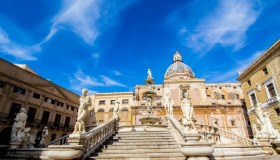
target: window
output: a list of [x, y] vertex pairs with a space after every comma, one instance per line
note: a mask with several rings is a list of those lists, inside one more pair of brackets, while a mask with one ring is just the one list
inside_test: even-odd
[[97, 112], [105, 112], [103, 108], [99, 108]]
[[277, 96], [276, 95], [275, 89], [273, 83], [270, 83], [270, 84], [266, 86], [269, 94], [270, 98]]
[[99, 103], [99, 105], [105, 105], [105, 100], [100, 100]]
[[6, 84], [5, 82], [1, 81], [0, 82], [0, 88], [4, 88]]
[[33, 123], [35, 117], [36, 111], [37, 109], [33, 107], [29, 107], [28, 114], [27, 122], [32, 123]]
[[19, 93], [24, 95], [26, 91], [25, 89], [18, 87], [14, 86], [14, 88], [13, 92], [15, 93]]
[[257, 104], [257, 101], [255, 93], [250, 93], [252, 94], [249, 94], [252, 107], [253, 106]]
[[113, 112], [114, 108], [112, 108], [114, 107], [110, 108], [109, 112]]
[[67, 116], [66, 115], [64, 126], [64, 128], [68, 128], [70, 123], [71, 117]]
[[219, 87], [219, 89], [222, 89], [222, 87]]
[[56, 134], [53, 133], [51, 136], [51, 141], [55, 140], [56, 138]]
[[249, 79], [247, 82], [248, 86], [251, 86], [251, 81]]
[[229, 120], [231, 121], [231, 125], [234, 126], [235, 126], [235, 120], [231, 119], [233, 120]]
[[128, 104], [128, 99], [123, 99], [122, 102], [122, 104]]
[[111, 100], [110, 103], [111, 104], [115, 104], [115, 100]]
[[278, 108], [276, 108], [275, 111], [278, 116], [280, 116], [280, 109]]
[[74, 108], [75, 107], [71, 106], [71, 110], [74, 111]]
[[47, 125], [48, 121], [48, 120], [50, 113], [49, 111], [44, 111], [43, 114], [41, 121], [42, 126], [43, 125]]
[[225, 100], [225, 95], [221, 95], [221, 99], [224, 100]]
[[33, 98], [37, 99], [41, 99], [40, 98], [41, 95], [37, 93], [33, 93]]
[[263, 71], [264, 75], [267, 75], [268, 73], [268, 72], [267, 68], [264, 68]]
[[128, 111], [128, 108], [125, 107], [124, 109], [123, 107], [121, 111], [126, 112]]
[[56, 105], [62, 107], [64, 106], [64, 103], [57, 101]]
[[90, 117], [94, 117], [94, 110], [91, 110], [90, 113]]
[[56, 114], [55, 119], [54, 125], [55, 127], [59, 127], [60, 122], [61, 118], [61, 114]]
[[267, 94], [268, 99], [270, 99], [277, 96], [277, 92], [274, 86], [274, 82], [272, 78], [268, 79], [265, 83], [264, 81], [264, 84]]
[[8, 119], [14, 119], [15, 118], [17, 113], [19, 113], [21, 106], [21, 104], [16, 103], [12, 103], [8, 116]]
[[55, 104], [55, 100], [51, 99], [52, 98], [45, 97], [44, 100], [45, 102]]

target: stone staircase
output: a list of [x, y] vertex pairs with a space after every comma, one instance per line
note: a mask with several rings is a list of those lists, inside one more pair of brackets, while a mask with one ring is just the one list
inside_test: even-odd
[[154, 131], [137, 131], [133, 132], [129, 131], [124, 131], [120, 132], [114, 137], [115, 141], [108, 145], [104, 145], [102, 149], [93, 156], [90, 157], [90, 159], [103, 160], [115, 159], [122, 160], [186, 160], [185, 156], [181, 153], [179, 147], [170, 133], [167, 129], [166, 130]]

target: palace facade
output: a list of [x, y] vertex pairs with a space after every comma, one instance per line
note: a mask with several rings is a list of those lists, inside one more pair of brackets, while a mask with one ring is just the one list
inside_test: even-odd
[[[204, 79], [197, 78], [191, 68], [183, 62], [182, 56], [177, 50], [173, 57], [173, 63], [168, 67], [164, 76], [163, 84], [157, 84], [153, 85], [153, 89], [157, 94], [157, 95], [153, 103], [154, 108], [153, 111], [155, 115], [161, 118], [161, 119], [158, 125], [166, 125], [167, 121], [166, 118], [165, 101], [167, 93], [174, 101], [174, 116], [180, 121], [182, 117], [181, 103], [185, 91], [189, 93], [194, 110], [195, 117], [194, 118], [195, 123], [202, 123], [211, 125], [214, 118], [217, 122], [218, 126], [228, 131], [231, 131], [247, 137], [252, 137], [251, 128], [244, 101], [244, 98], [240, 83], [206, 83]], [[139, 120], [145, 112], [146, 108], [146, 101], [142, 96], [144, 92], [148, 90], [147, 85], [135, 85], [135, 92], [105, 93], [100, 93], [91, 95], [94, 104], [90, 109], [90, 113], [87, 118], [88, 126], [94, 126], [96, 121], [97, 123], [101, 123], [105, 122], [111, 118], [114, 105], [115, 98], [117, 98], [121, 101], [120, 116], [120, 125], [123, 126], [138, 125], [142, 123]]]
[[274, 128], [280, 130], [280, 94], [279, 96], [280, 90], [280, 40], [279, 40], [263, 53], [251, 64], [242, 72], [238, 78], [239, 81], [241, 81], [242, 88], [251, 123], [253, 124], [257, 124], [257, 118], [255, 112], [256, 105], [259, 103], [264, 112], [268, 112], [270, 116], [269, 117], [271, 121]]
[[59, 86], [50, 81], [43, 78], [38, 75], [26, 65], [15, 65], [0, 58], [0, 131], [0, 145], [7, 144], [10, 140], [12, 126], [17, 113], [19, 112], [22, 107], [26, 109], [28, 117], [26, 127], [30, 127], [33, 134], [36, 129], [39, 136], [44, 126], [48, 126], [49, 134], [46, 143], [69, 133], [73, 130], [74, 122], [75, 124], [79, 103], [79, 95], [75, 94], [70, 91]]

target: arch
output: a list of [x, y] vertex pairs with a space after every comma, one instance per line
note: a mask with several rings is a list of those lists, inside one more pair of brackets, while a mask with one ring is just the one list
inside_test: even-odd
[[8, 145], [10, 140], [11, 140], [11, 134], [12, 128], [11, 127], [7, 127], [5, 128], [1, 131], [0, 136], [1, 137], [0, 140], [0, 144], [3, 145]]
[[127, 109], [129, 108], [125, 107], [121, 109], [121, 111], [126, 112], [129, 110]]
[[104, 112], [106, 111], [102, 108], [100, 108], [96, 111], [99, 112]]

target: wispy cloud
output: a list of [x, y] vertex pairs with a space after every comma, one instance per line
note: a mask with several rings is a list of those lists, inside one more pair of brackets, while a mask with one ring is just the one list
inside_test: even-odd
[[[217, 45], [228, 46], [233, 47], [234, 50], [238, 50], [244, 46], [246, 42], [246, 33], [250, 27], [256, 20], [261, 11], [260, 7], [258, 5], [257, 1], [243, 0], [220, 0], [217, 9], [214, 10], [212, 14], [210, 12], [206, 18], [205, 16], [194, 31], [193, 29], [193, 34], [188, 35], [187, 40], [187, 46], [197, 51], [202, 53], [201, 57], [205, 54], [215, 46]], [[185, 36], [188, 30], [184, 27], [179, 30], [181, 35]]]
[[40, 46], [35, 45], [33, 46], [28, 46], [19, 44], [11, 40], [6, 32], [0, 27], [0, 53], [7, 54], [15, 57], [22, 60], [36, 60], [37, 58], [33, 55], [35, 52], [39, 52], [41, 50]]
[[236, 80], [239, 75], [239, 72], [244, 70], [258, 58], [264, 51], [256, 51], [256, 52], [252, 54], [253, 55], [247, 58], [248, 59], [240, 60], [236, 61], [235, 67], [231, 69], [230, 70], [225, 72], [219, 71], [213, 72], [207, 75], [208, 80], [212, 82], [231, 82]]
[[[70, 77], [70, 82], [73, 90], [77, 91], [81, 91], [81, 89], [86, 88], [90, 89], [94, 87], [110, 87], [114, 86], [121, 87], [127, 87], [127, 86], [107, 76], [103, 75], [99, 76], [96, 78], [95, 78], [92, 76], [84, 74], [81, 70], [78, 70], [74, 75], [74, 77]], [[91, 90], [93, 91], [91, 92], [97, 92], [95, 91]]]
[[93, 44], [94, 41], [99, 34], [96, 24], [97, 19], [100, 17], [99, 10], [99, 5], [100, 7], [99, 1], [95, 0], [64, 0], [62, 10], [54, 17], [52, 26], [49, 33], [43, 42], [50, 40], [55, 34], [58, 31], [65, 28], [69, 29], [78, 35], [82, 37], [83, 40], [89, 44]]

